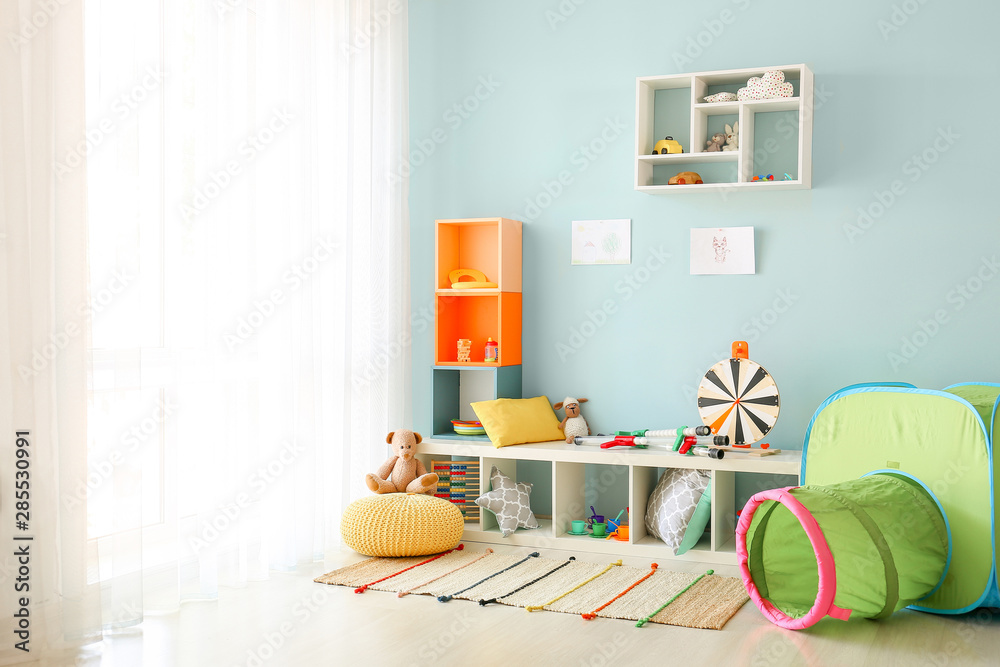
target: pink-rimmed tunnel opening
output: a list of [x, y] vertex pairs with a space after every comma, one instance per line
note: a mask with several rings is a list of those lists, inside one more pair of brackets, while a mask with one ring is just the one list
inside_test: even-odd
[[[790, 494], [794, 486], [760, 492], [751, 497], [741, 513], [736, 532], [736, 543], [738, 562], [742, 579], [749, 596], [764, 615], [774, 624], [787, 629], [797, 630], [809, 627], [828, 615], [839, 620], [847, 620], [852, 612], [838, 607], [834, 603], [837, 586], [835, 564], [828, 544], [818, 523], [809, 510]], [[816, 598], [812, 606], [806, 614], [798, 618], [787, 615], [762, 596], [752, 578], [748, 561], [747, 537], [755, 512], [765, 501], [773, 501], [782, 505], [794, 516], [806, 534], [815, 555], [818, 573], [818, 585]]]

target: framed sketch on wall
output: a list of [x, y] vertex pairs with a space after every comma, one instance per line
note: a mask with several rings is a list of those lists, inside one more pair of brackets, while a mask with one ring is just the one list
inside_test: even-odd
[[585, 220], [572, 222], [572, 265], [613, 264], [631, 264], [630, 249], [630, 219], [618, 219], [616, 220]]
[[755, 274], [754, 227], [734, 227], [730, 228], [690, 228], [690, 275], [725, 274]]

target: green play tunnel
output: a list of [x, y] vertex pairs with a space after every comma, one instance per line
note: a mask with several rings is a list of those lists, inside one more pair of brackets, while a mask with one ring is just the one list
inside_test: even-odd
[[949, 527], [936, 499], [918, 481], [901, 474], [881, 472], [861, 478], [824, 486], [816, 485], [766, 491], [752, 497], [741, 514], [737, 532], [738, 559], [746, 588], [757, 606], [774, 624], [794, 630], [808, 627], [827, 615], [844, 620], [850, 615], [880, 619], [933, 593], [943, 583], [950, 559]]

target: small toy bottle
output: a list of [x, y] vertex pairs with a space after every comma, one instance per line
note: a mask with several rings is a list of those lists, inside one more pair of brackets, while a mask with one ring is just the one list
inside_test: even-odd
[[485, 348], [485, 357], [484, 361], [488, 363], [498, 363], [499, 359], [499, 354], [498, 343], [496, 342], [490, 337], [487, 342]]

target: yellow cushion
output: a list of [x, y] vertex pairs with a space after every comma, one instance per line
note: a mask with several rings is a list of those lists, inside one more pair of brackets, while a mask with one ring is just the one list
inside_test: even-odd
[[478, 418], [495, 447], [499, 448], [504, 446], [536, 442], [541, 442], [566, 439], [563, 431], [559, 429], [559, 422], [546, 396], [527, 399], [514, 399], [504, 398], [488, 401], [475, 402], [471, 404]]
[[341, 521], [341, 536], [348, 546], [364, 555], [383, 557], [399, 557], [435, 554], [450, 550], [460, 542], [464, 529], [464, 521], [460, 511], [452, 502], [423, 494], [392, 493], [369, 496], [355, 501], [346, 508]]

